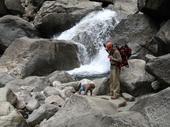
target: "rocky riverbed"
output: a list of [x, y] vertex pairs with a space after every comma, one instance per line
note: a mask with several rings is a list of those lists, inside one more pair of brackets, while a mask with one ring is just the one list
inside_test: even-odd
[[[0, 103], [0, 127], [170, 127], [170, 65], [170, 12], [170, 0], [52, 0], [48, 1], [44, 0], [0, 0]], [[82, 61], [79, 54], [81, 44], [89, 46], [90, 55], [94, 57], [99, 50], [93, 48], [98, 44], [92, 43], [93, 39], [89, 37], [88, 33], [84, 32], [81, 36], [76, 36], [75, 40], [87, 40], [79, 44], [73, 40], [65, 40], [53, 39], [54, 34], [56, 36], [78, 24], [80, 20], [91, 12], [104, 10], [107, 9], [116, 11], [117, 19], [111, 19], [115, 29], [107, 29], [110, 31], [106, 34], [99, 34], [107, 37], [102, 37], [103, 41], [109, 37], [119, 45], [126, 43], [132, 48], [132, 55], [129, 60], [129, 68], [125, 67], [121, 69], [120, 79], [121, 83], [122, 96], [115, 100], [111, 100], [109, 94], [109, 76], [106, 74], [101, 77], [94, 77], [90, 79], [97, 85], [93, 92], [93, 96], [85, 96], [77, 94], [79, 84], [84, 79], [77, 79], [75, 75], [70, 75], [67, 71], [82, 66]], [[103, 28], [101, 23], [96, 26]], [[105, 9], [102, 7], [108, 5]]]

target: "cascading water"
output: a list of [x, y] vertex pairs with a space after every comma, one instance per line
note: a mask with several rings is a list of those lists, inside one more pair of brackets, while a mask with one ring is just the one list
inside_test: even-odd
[[110, 38], [111, 33], [115, 26], [118, 22], [116, 19], [116, 13], [113, 11], [109, 10], [105, 10], [103, 9], [102, 11], [94, 12], [91, 13], [84, 18], [76, 25], [70, 29], [64, 32], [59, 36], [54, 36], [54, 39], [63, 40], [69, 40], [73, 41], [78, 45], [79, 49], [79, 58], [81, 62], [82, 65], [80, 67], [70, 71], [68, 71], [69, 74], [80, 76], [86, 76], [99, 75], [105, 73], [107, 73], [110, 69], [110, 65], [109, 61], [107, 57], [108, 55], [103, 46], [103, 43]]

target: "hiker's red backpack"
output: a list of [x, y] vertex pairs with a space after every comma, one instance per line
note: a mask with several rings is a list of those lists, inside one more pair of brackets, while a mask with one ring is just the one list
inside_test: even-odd
[[118, 46], [118, 49], [122, 58], [122, 61], [119, 66], [120, 66], [120, 68], [124, 66], [127, 66], [128, 68], [128, 60], [131, 55], [132, 51], [132, 49], [128, 47], [127, 43], [126, 45], [120, 47], [120, 49]]

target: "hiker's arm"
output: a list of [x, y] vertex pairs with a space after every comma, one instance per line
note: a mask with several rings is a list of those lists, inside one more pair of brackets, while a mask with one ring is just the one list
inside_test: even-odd
[[114, 57], [110, 55], [109, 57], [111, 61], [116, 62], [122, 62], [122, 59], [120, 53], [117, 51], [115, 51], [115, 57]]

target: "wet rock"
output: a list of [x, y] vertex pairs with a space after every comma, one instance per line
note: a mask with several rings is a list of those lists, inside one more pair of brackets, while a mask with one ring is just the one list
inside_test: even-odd
[[28, 120], [27, 118], [27, 123], [32, 127], [38, 124], [45, 119], [48, 119], [52, 116], [58, 111], [58, 107], [54, 105], [50, 104], [45, 104], [41, 106], [36, 110], [35, 110], [30, 114]]
[[128, 68], [126, 67], [122, 68], [120, 76], [121, 85], [122, 91], [126, 92], [134, 96], [137, 96], [153, 92], [153, 90], [151, 86], [151, 84], [154, 80], [154, 77], [145, 71], [146, 62], [143, 60], [137, 59], [133, 59], [128, 61], [129, 62], [129, 66]]
[[168, 88], [158, 93], [151, 95], [149, 95], [143, 98], [139, 99], [137, 103], [129, 110], [134, 111], [141, 113], [149, 123], [151, 127], [157, 127], [155, 126], [164, 127], [169, 127], [170, 123], [169, 118], [170, 120], [170, 112], [169, 114], [170, 106], [170, 88]]
[[67, 0], [63, 1], [46, 1], [41, 8], [35, 18], [34, 23], [35, 25], [42, 35], [43, 36], [50, 36], [55, 33], [64, 31], [64, 30], [68, 29], [72, 26], [76, 24], [80, 19], [90, 12], [96, 10], [96, 8], [100, 8], [100, 4], [93, 2], [87, 1], [69, 0], [70, 1]]
[[20, 18], [16, 16], [8, 15], [6, 16], [5, 16], [1, 18], [0, 19], [0, 47], [3, 47], [4, 49], [4, 50], [17, 38], [23, 37], [25, 36], [29, 37], [33, 37], [37, 36], [37, 34], [36, 30], [33, 25], [26, 21], [21, 18]]
[[0, 126], [3, 127], [29, 127], [24, 119], [21, 114], [16, 111], [12, 105], [8, 102], [1, 102], [0, 105]]
[[[144, 56], [147, 54], [152, 54], [152, 53], [149, 48], [153, 45], [152, 39], [155, 34], [156, 34], [157, 30], [157, 28], [154, 22], [148, 16], [141, 14], [136, 14], [132, 15], [129, 15], [127, 19], [125, 19], [121, 20], [119, 24], [117, 25], [112, 33], [112, 40], [113, 42], [118, 44], [119, 45], [123, 45], [126, 43], [128, 43], [129, 47], [132, 48], [132, 58], [137, 58], [144, 59]], [[156, 52], [158, 51], [153, 51]]]
[[164, 19], [168, 19], [170, 18], [170, 14], [166, 12], [169, 12], [170, 10], [169, 5], [170, 7], [170, 1], [168, 0], [138, 0], [138, 8], [140, 11], [145, 13], [155, 18], [163, 20]]
[[169, 67], [170, 61], [170, 54], [166, 54], [168, 55], [164, 55], [156, 58], [152, 61], [148, 63], [147, 63], [146, 67], [147, 71], [156, 77], [161, 84], [167, 84], [169, 87], [170, 83], [170, 77], [169, 79], [170, 75], [170, 71]]
[[8, 68], [9, 73], [14, 76], [21, 78], [23, 78], [32, 75], [46, 75], [50, 73], [55, 70], [63, 70], [73, 69], [71, 68], [79, 67], [79, 62], [77, 54], [77, 48], [76, 44], [72, 43], [69, 43], [65, 41], [53, 41], [53, 42], [47, 39], [31, 39], [26, 37], [22, 37], [24, 38], [16, 39], [8, 48], [0, 60], [0, 66]]

